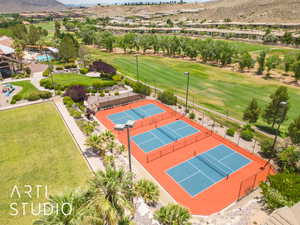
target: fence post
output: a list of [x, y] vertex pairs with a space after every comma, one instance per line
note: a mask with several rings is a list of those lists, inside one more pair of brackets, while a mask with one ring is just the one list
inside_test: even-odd
[[238, 195], [238, 199], [237, 197], [238, 202], [240, 199], [241, 191], [243, 183], [243, 181], [241, 181], [239, 190]]
[[256, 152], [255, 151], [256, 143], [257, 141], [256, 138], [253, 146], [253, 150], [252, 153]]

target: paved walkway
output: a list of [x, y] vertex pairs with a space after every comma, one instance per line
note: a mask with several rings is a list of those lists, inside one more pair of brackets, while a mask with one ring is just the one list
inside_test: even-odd
[[51, 101], [51, 99], [45, 99], [47, 100], [42, 100], [27, 102], [17, 104], [6, 106], [1, 107], [1, 104], [0, 107], [0, 111], [12, 109], [21, 107], [30, 105], [37, 104], [49, 101]]
[[63, 103], [62, 98], [58, 97], [54, 97], [54, 102], [63, 119], [65, 123], [69, 129], [70, 132], [74, 138], [80, 149], [82, 154], [86, 160], [87, 164], [88, 164], [90, 169], [94, 172], [95, 172], [106, 169], [105, 168], [99, 156], [90, 151], [89, 150], [87, 146], [85, 145], [86, 137], [79, 128], [76, 123], [73, 117], [70, 116], [68, 111], [65, 107]]

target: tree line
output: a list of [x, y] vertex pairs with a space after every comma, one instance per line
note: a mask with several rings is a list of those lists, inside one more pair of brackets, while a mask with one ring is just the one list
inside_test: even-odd
[[184, 57], [188, 57], [191, 59], [201, 58], [203, 63], [212, 63], [225, 66], [235, 63], [238, 65], [240, 71], [243, 72], [246, 68], [249, 69], [254, 68], [256, 64], [258, 67], [256, 73], [260, 75], [266, 72], [266, 76], [270, 76], [271, 71], [278, 67], [279, 65], [283, 65], [285, 73], [292, 72], [296, 80], [300, 79], [300, 54], [291, 55], [287, 54], [282, 58], [276, 55], [268, 55], [267, 51], [261, 51], [259, 55], [255, 58], [247, 50], [241, 50], [234, 44], [220, 40], [215, 40], [208, 38], [204, 40], [178, 36], [167, 36], [152, 34], [145, 34], [127, 33], [119, 36], [107, 31], [97, 32], [94, 30], [89, 30], [85, 26], [79, 34], [85, 44], [95, 44], [101, 48], [105, 48], [108, 52], [112, 52], [115, 48], [119, 48], [123, 49], [124, 53], [130, 53], [134, 51], [140, 52], [141, 50], [145, 54], [149, 52], [156, 54], [160, 53], [172, 57], [179, 56]]

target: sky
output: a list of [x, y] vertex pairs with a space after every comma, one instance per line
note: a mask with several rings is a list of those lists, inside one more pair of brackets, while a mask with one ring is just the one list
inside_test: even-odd
[[[167, 0], [57, 0], [65, 4], [73, 4], [84, 5], [95, 4], [99, 3], [104, 4], [106, 3], [111, 4], [123, 2], [137, 2], [146, 1], [144, 2], [152, 1], [150, 2], [169, 1]], [[202, 0], [184, 0], [187, 2], [204, 1]]]

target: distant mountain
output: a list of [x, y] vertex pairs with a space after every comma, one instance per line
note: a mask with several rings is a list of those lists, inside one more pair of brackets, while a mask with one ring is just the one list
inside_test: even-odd
[[0, 0], [0, 13], [24, 12], [28, 12], [49, 11], [55, 11], [62, 10], [66, 8], [66, 6], [59, 2], [55, 0]]

